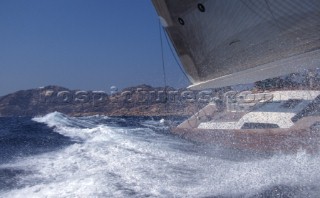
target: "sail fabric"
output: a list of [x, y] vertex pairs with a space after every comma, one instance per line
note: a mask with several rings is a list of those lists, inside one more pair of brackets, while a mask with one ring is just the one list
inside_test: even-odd
[[152, 0], [162, 23], [173, 44], [180, 59], [192, 83], [191, 88], [200, 89], [226, 86], [228, 85], [248, 83], [295, 72], [300, 69], [316, 68], [320, 66], [320, 0], [314, 0], [200, 0]]

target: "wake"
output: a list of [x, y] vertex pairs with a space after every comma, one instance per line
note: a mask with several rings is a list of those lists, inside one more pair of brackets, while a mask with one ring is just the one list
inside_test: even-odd
[[[113, 118], [98, 116], [77, 118], [69, 117], [61, 113], [55, 112], [42, 117], [37, 117], [32, 120], [51, 126], [58, 133], [72, 138], [79, 141], [72, 145], [60, 150], [21, 159], [11, 164], [2, 164], [0, 168], [26, 170], [31, 174], [21, 175], [18, 181], [19, 188], [3, 192], [2, 197], [19, 197], [23, 195], [29, 197], [68, 197], [72, 196], [121, 197], [131, 196], [136, 197], [175, 197], [236, 196], [250, 197], [265, 193], [271, 196], [275, 189], [286, 195], [293, 194], [298, 197], [316, 197], [319, 193], [320, 169], [318, 165], [320, 161], [319, 156], [312, 156], [302, 151], [294, 155], [275, 155], [268, 158], [256, 158], [240, 161], [224, 159], [219, 148], [200, 146], [171, 135], [157, 132], [154, 128], [163, 129], [164, 126], [153, 120], [138, 120], [136, 125], [124, 127], [122, 118]], [[118, 127], [116, 123], [122, 123]]]

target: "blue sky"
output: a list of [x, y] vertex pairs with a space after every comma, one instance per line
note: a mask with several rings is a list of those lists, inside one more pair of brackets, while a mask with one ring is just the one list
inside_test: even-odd
[[[0, 96], [15, 91], [49, 85], [58, 85], [73, 89], [96, 90], [109, 91], [110, 86], [115, 85], [120, 89], [145, 83], [154, 86], [160, 86], [164, 85], [163, 78], [160, 44], [158, 18], [150, 0], [0, 0]], [[184, 87], [189, 83], [179, 68], [172, 55], [165, 40], [165, 63], [168, 85], [176, 87]]]

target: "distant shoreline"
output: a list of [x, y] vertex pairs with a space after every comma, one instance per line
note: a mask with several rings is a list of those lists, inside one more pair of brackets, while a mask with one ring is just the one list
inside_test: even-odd
[[[126, 88], [121, 91], [111, 94], [101, 91], [92, 91], [72, 90], [58, 86], [49, 86], [33, 89], [19, 91], [0, 97], [0, 117], [26, 116], [35, 117], [33, 116], [44, 115], [55, 111], [72, 116], [92, 116], [96, 115], [113, 116], [187, 116], [193, 115], [210, 102], [223, 102], [225, 93], [229, 91], [243, 91], [243, 85], [198, 91], [193, 91], [186, 89], [175, 89], [171, 87], [154, 87], [145, 84]], [[249, 86], [247, 86], [252, 93], [279, 90], [320, 90], [320, 75], [317, 71], [312, 77], [307, 73], [300, 73], [259, 81]]]
[[[130, 87], [111, 95], [104, 92], [72, 90], [63, 87], [55, 86], [45, 86], [47, 87], [18, 91], [0, 98], [0, 117], [4, 117], [27, 116], [31, 117], [48, 114], [55, 111], [72, 116], [92, 116], [96, 115], [113, 116], [171, 116], [189, 116], [193, 114], [210, 101], [205, 101], [204, 98], [210, 96], [216, 93], [206, 93], [199, 96], [200, 91], [192, 91], [185, 89], [181, 89], [177, 90], [171, 87], [159, 87], [155, 88], [147, 85], [142, 85], [134, 87]], [[202, 99], [204, 101], [198, 102]]]

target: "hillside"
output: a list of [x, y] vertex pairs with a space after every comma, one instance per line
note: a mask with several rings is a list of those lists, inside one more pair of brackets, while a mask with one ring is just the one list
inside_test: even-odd
[[0, 98], [0, 116], [31, 116], [44, 115], [51, 112], [57, 111], [69, 115], [75, 116], [96, 115], [96, 114], [112, 116], [163, 116], [167, 115], [188, 116], [193, 114], [204, 105], [208, 103], [208, 100], [204, 100], [212, 97], [218, 92], [213, 92], [206, 95], [199, 95], [199, 92], [192, 92], [185, 89], [176, 90], [170, 87], [166, 88], [166, 94], [163, 88], [156, 88], [146, 85], [139, 85], [141, 86], [132, 87], [124, 89], [120, 92], [110, 95], [104, 92], [92, 91], [70, 90], [66, 88], [57, 86], [48, 86], [41, 88], [18, 91]]

